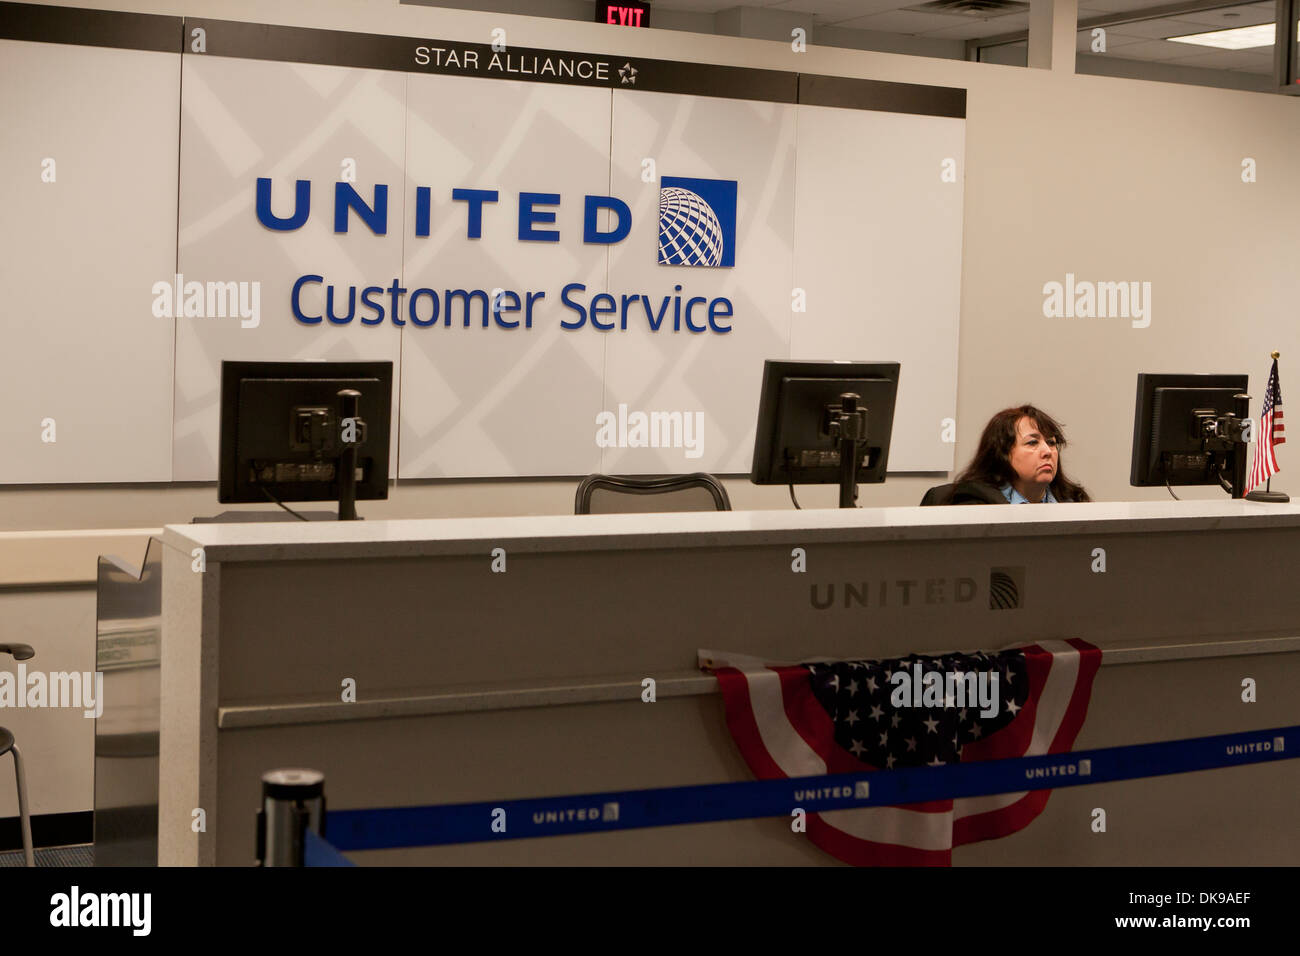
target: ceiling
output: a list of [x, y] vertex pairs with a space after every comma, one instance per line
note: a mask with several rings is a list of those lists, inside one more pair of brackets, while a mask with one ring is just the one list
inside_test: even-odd
[[[774, 17], [758, 16], [760, 30], [780, 35], [788, 22], [812, 22], [812, 43], [964, 59], [967, 42], [1028, 31], [1028, 11], [997, 15], [907, 10], [924, 0], [652, 0], [652, 9], [674, 14], [676, 23], [659, 22], [667, 28], [713, 33], [713, 14], [740, 9], [779, 15]], [[1091, 30], [1078, 33], [1076, 48], [1082, 57], [1080, 72], [1113, 72], [1123, 75], [1254, 89], [1271, 89], [1273, 46], [1233, 51], [1169, 41], [1170, 37], [1273, 22], [1275, 14], [1273, 0], [1259, 0], [1231, 7], [1192, 11], [1107, 26], [1105, 52], [1093, 52]], [[572, 19], [589, 19], [593, 0], [399, 0], [403, 3], [485, 10]], [[1168, 10], [1177, 0], [1078, 0], [1079, 20], [1158, 9]], [[1010, 65], [1025, 65], [1028, 45], [1023, 41], [984, 48], [982, 60]], [[910, 38], [901, 46], [882, 43], [881, 35]], [[818, 28], [826, 30], [819, 40]]]
[[[1166, 37], [1273, 22], [1275, 13], [1273, 0], [1267, 0], [1224, 9], [1184, 13], [1176, 16], [1106, 27], [1106, 56], [1175, 65], [1263, 74], [1271, 74], [1273, 66], [1273, 47], [1231, 51], [1170, 42]], [[915, 12], [902, 8], [915, 5], [921, 0], [740, 0], [744, 6], [813, 16], [813, 25], [905, 35], [928, 39], [969, 40], [1028, 30], [1028, 14], [1024, 12], [981, 19], [965, 14]], [[1167, 5], [1170, 0], [1079, 0], [1079, 20]], [[739, 5], [736, 0], [653, 0], [653, 8], [709, 15]], [[1091, 54], [1091, 32], [1079, 34], [1077, 50]]]

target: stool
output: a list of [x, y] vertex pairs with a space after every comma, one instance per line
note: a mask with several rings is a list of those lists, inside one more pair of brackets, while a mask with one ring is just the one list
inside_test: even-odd
[[[7, 753], [12, 753], [15, 770], [21, 832], [26, 867], [34, 867], [34, 857], [24, 771], [20, 752], [13, 735], [8, 729], [0, 726], [0, 757]], [[0, 653], [9, 653], [17, 660], [26, 660], [34, 657], [34, 651], [30, 646], [22, 644], [0, 644]]]

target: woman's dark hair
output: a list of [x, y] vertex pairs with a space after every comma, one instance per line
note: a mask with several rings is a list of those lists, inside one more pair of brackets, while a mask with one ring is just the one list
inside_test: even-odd
[[[1030, 404], [1002, 410], [992, 417], [983, 431], [976, 454], [970, 464], [954, 478], [954, 482], [979, 481], [999, 488], [1016, 480], [1017, 476], [1008, 458], [1018, 439], [1017, 422], [1024, 416], [1036, 424], [1037, 429], [1046, 440], [1054, 441], [1060, 450], [1067, 444], [1061, 427], [1051, 416]], [[1053, 497], [1060, 502], [1086, 502], [1092, 500], [1084, 488], [1066, 477], [1062, 461], [1058, 458], [1058, 468], [1050, 489]]]

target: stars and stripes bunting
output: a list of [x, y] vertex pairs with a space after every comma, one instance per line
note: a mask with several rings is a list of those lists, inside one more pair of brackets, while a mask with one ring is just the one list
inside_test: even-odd
[[[878, 661], [813, 661], [795, 665], [767, 665], [754, 658], [722, 652], [700, 651], [700, 664], [718, 677], [729, 730], [754, 776], [764, 780], [987, 760], [1069, 752], [1083, 724], [1102, 652], [1082, 639], [1066, 641], [1045, 641], [996, 653], [921, 655]], [[953, 847], [1006, 835], [1026, 827], [1045, 807], [1051, 790], [1025, 792], [886, 807], [838, 810], [807, 815], [807, 836], [818, 847], [842, 861], [857, 865], [950, 865]], [[894, 706], [896, 683], [890, 679], [904, 669], [910, 673], [973, 674], [997, 675], [997, 710], [948, 697], [937, 706]]]

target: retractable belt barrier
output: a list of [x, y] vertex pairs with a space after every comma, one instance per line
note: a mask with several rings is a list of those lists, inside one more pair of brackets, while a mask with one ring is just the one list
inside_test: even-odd
[[482, 842], [789, 815], [798, 807], [807, 813], [898, 805], [1120, 781], [1274, 761], [1300, 756], [1300, 725], [1282, 728], [1010, 759], [758, 781], [605, 792], [552, 797], [410, 807], [330, 811], [326, 816], [328, 843], [313, 834], [307, 841], [316, 865], [347, 865], [347, 861], [327, 852], [331, 846], [339, 852]]

